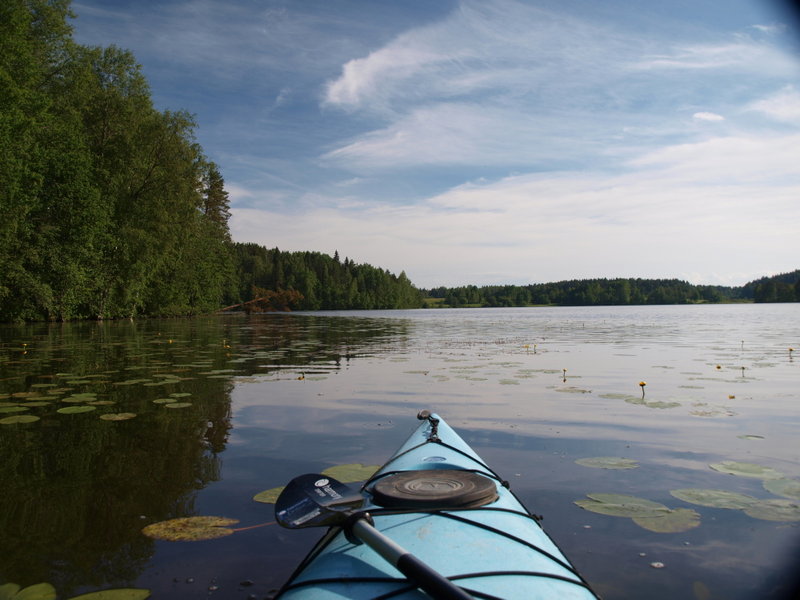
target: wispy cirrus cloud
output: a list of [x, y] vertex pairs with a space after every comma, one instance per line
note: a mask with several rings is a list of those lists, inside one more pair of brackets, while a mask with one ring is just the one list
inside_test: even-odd
[[748, 109], [762, 113], [773, 119], [778, 121], [800, 125], [800, 91], [794, 85], [788, 85], [778, 92], [762, 99], [757, 100], [748, 105]]
[[693, 118], [698, 120], [705, 121], [724, 121], [725, 117], [721, 115], [715, 113], [709, 112], [698, 112], [693, 114]]
[[[670, 142], [677, 136], [691, 137], [697, 132], [687, 127], [681, 109], [704, 101], [710, 81], [718, 82], [721, 107], [737, 110], [746, 99], [738, 97], [742, 86], [729, 84], [738, 77], [785, 78], [797, 72], [797, 61], [781, 50], [739, 33], [702, 44], [678, 43], [666, 36], [657, 38], [594, 23], [513, 1], [465, 2], [448, 19], [407, 32], [364, 57], [346, 62], [339, 77], [327, 83], [324, 106], [375, 115], [380, 126], [361, 132], [323, 154], [324, 162], [359, 172], [371, 169], [402, 169], [425, 165], [527, 165], [531, 169], [594, 166], [610, 153], [620, 155]], [[719, 112], [693, 110], [694, 121], [725, 121]]]

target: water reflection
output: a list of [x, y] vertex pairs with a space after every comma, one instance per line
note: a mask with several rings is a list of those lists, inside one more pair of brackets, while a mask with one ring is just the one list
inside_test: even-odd
[[[231, 394], [234, 376], [270, 376], [339, 369], [350, 360], [374, 351], [390, 338], [395, 343], [403, 338], [403, 326], [368, 320], [353, 321], [342, 327], [328, 327], [328, 320], [317, 318], [297, 319], [279, 316], [247, 319], [236, 317], [161, 321], [25, 325], [0, 329], [0, 419], [22, 414], [39, 417], [36, 422], [0, 425], [0, 548], [0, 582], [9, 581], [24, 585], [50, 581], [65, 598], [81, 589], [133, 585], [156, 550], [154, 542], [139, 532], [146, 523], [195, 514], [198, 492], [221, 477], [221, 453], [225, 450], [231, 429]], [[132, 419], [116, 422], [101, 420], [99, 415], [122, 412], [136, 414]], [[84, 406], [89, 412], [65, 415], [60, 409]]]
[[[708, 465], [723, 460], [755, 461], [800, 479], [796, 446], [798, 365], [787, 348], [800, 346], [798, 306], [743, 306], [448, 310], [323, 314], [260, 315], [133, 322], [0, 326], [0, 414], [0, 420], [17, 415], [37, 415], [38, 422], [0, 425], [0, 548], [0, 583], [56, 583], [62, 599], [80, 591], [127, 586], [152, 588], [155, 597], [192, 598], [218, 587], [221, 597], [266, 596], [286, 578], [319, 532], [285, 532], [267, 526], [199, 544], [156, 542], [140, 534], [143, 525], [177, 516], [216, 515], [238, 518], [245, 529], [272, 519], [270, 507], [250, 501], [254, 494], [284, 484], [295, 475], [345, 463], [381, 464], [405, 437], [419, 408], [437, 409], [506, 478], [531, 509], [546, 516], [545, 527], [590, 580], [610, 598], [689, 598], [705, 589], [715, 597], [746, 599], [773, 581], [787, 582], [781, 567], [797, 538], [796, 523], [758, 521], [739, 512], [697, 507], [703, 524], [683, 534], [655, 534], [622, 519], [586, 513], [573, 503], [588, 493], [617, 491], [688, 509], [668, 493], [677, 488], [718, 488], [766, 498], [761, 482], [713, 472]], [[626, 457], [638, 461], [638, 469], [616, 472], [581, 467], [574, 460], [594, 456]], [[131, 420], [107, 423], [100, 414], [134, 412]], [[89, 406], [90, 412], [63, 415], [59, 408]], [[654, 559], [666, 563], [664, 571], [648, 567]], [[254, 580], [254, 586], [240, 590], [242, 580]], [[645, 403], [639, 381], [647, 381]]]

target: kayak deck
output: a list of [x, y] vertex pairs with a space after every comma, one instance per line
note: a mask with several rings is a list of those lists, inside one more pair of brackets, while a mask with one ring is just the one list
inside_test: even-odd
[[[439, 417], [423, 411], [424, 421], [394, 455], [361, 489], [366, 499], [361, 512], [368, 512], [376, 528], [476, 598], [574, 599], [583, 600], [597, 598], [587, 584], [499, 476]], [[333, 527], [318, 543], [277, 596], [283, 599], [420, 599], [428, 597], [365, 544], [353, 544], [341, 527]], [[417, 487], [437, 487], [425, 479], [427, 474], [452, 473], [454, 469], [492, 481], [494, 491], [482, 506], [447, 506], [448, 500], [422, 501], [416, 506], [380, 506], [376, 501], [375, 486], [399, 473], [418, 472], [422, 478]], [[381, 504], [390, 503], [381, 496]]]

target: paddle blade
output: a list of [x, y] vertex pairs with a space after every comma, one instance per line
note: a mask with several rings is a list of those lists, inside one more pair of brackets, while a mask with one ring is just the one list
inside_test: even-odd
[[308, 474], [297, 477], [289, 482], [275, 503], [275, 518], [279, 525], [292, 529], [341, 524], [352, 511], [362, 506], [364, 499], [361, 493], [336, 480], [321, 474]]

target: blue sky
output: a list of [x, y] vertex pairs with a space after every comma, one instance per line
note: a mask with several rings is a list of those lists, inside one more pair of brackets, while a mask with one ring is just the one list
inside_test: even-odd
[[732, 285], [800, 267], [800, 38], [795, 21], [771, 0], [524, 0], [82, 0], [73, 2], [75, 39], [86, 45], [116, 45], [131, 50], [142, 65], [158, 109], [184, 109], [196, 115], [198, 139], [208, 156], [219, 164], [232, 200], [231, 228], [234, 239], [287, 250], [315, 250], [406, 273], [417, 286], [546, 282], [589, 277], [676, 277], [696, 283]]

